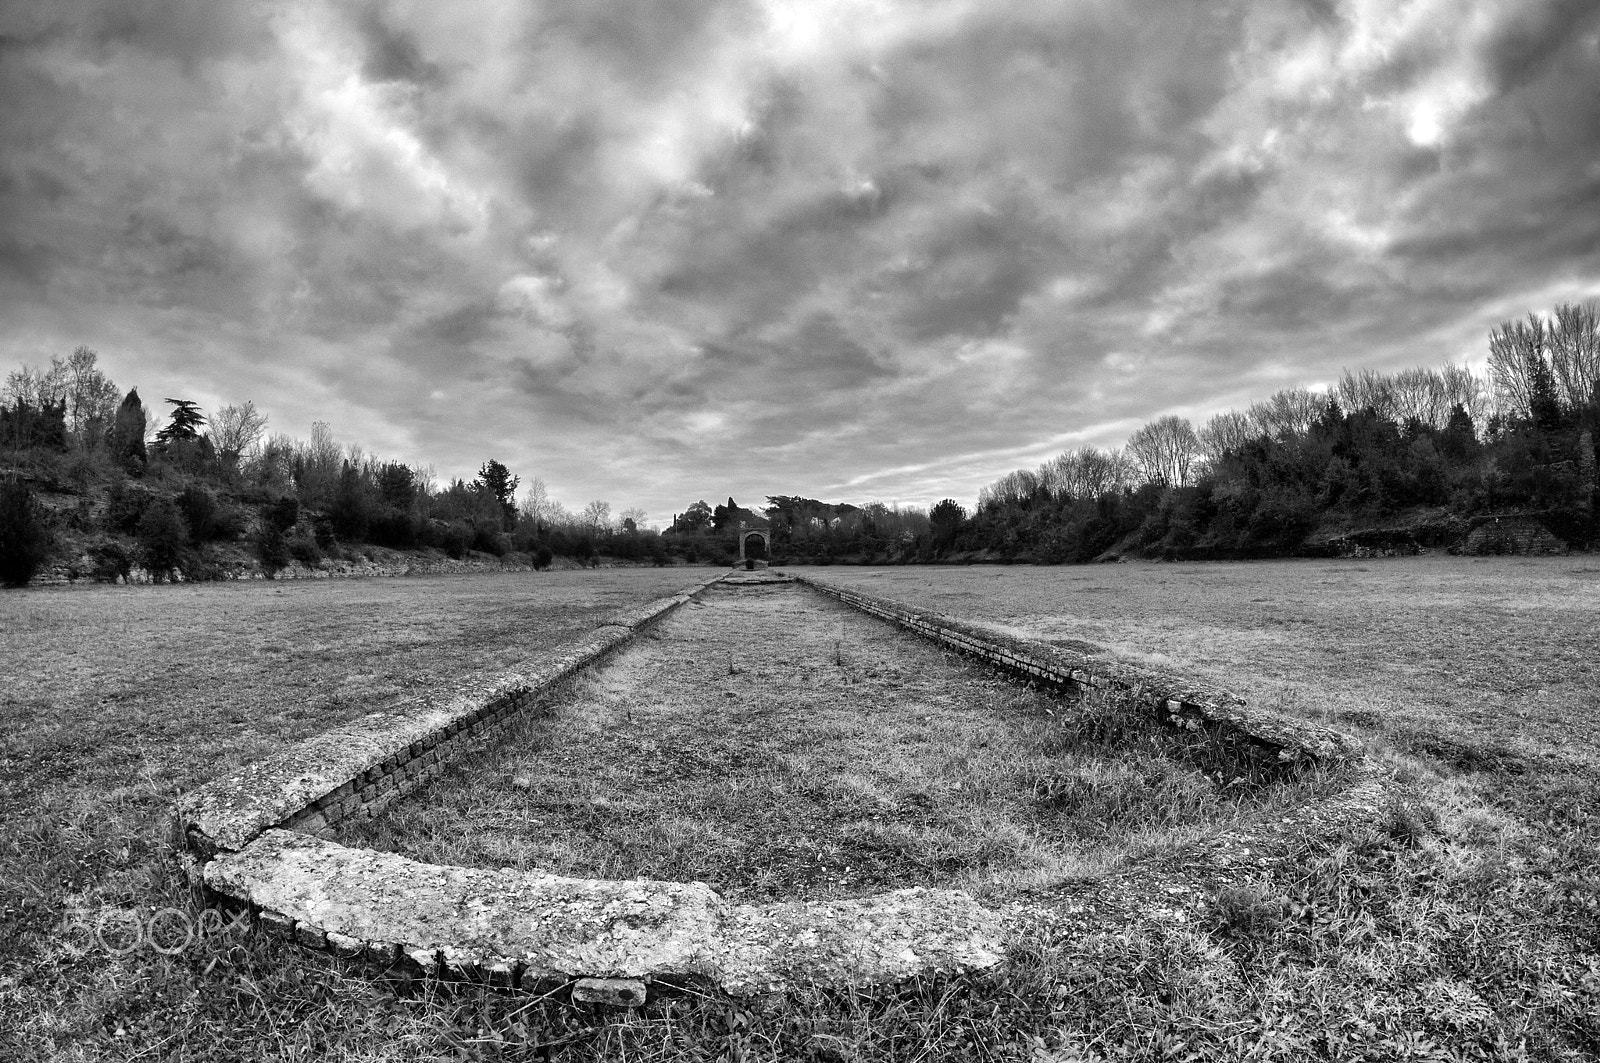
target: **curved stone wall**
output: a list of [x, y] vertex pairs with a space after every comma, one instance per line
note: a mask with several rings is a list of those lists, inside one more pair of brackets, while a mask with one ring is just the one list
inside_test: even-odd
[[[1070, 931], [1182, 919], [1205, 904], [1210, 892], [1296, 854], [1308, 838], [1372, 831], [1384, 795], [1352, 739], [1250, 711], [1236, 697], [1195, 690], [1178, 678], [1112, 667], [1039, 643], [997, 635], [963, 622], [803, 578], [813, 589], [1024, 678], [1066, 689], [1108, 687], [1132, 690], [1168, 722], [1249, 746], [1271, 765], [1350, 764], [1352, 784], [1334, 801], [1178, 854], [1159, 871], [1135, 865], [1097, 881], [1071, 884], [1026, 901], [989, 909], [962, 891], [916, 888], [856, 899], [752, 905], [730, 904], [704, 883], [584, 880], [530, 872], [441, 866], [337, 844], [331, 837], [339, 822], [374, 813], [439, 774], [447, 760], [505, 729], [517, 715], [541, 703], [582, 670], [715, 582], [716, 578], [612, 618], [528, 672], [493, 677], [447, 701], [373, 715], [252, 764], [182, 799], [174, 816], [174, 839], [189, 872], [216, 902], [249, 910], [263, 929], [313, 948], [511, 987], [578, 980], [574, 993], [610, 1003], [640, 1004], [651, 980], [686, 980], [738, 994], [767, 992], [802, 983], [857, 985], [900, 981], [915, 975], [982, 968], [1000, 962], [1008, 941], [1047, 925]], [[752, 576], [729, 575], [729, 583], [757, 582]], [[791, 579], [773, 572], [760, 582]]]

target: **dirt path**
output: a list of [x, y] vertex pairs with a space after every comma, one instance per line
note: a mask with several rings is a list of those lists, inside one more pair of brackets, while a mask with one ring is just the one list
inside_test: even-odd
[[953, 885], [983, 894], [1093, 875], [1122, 852], [1208, 833], [1238, 814], [1198, 771], [1147, 752], [1063, 749], [1060, 702], [998, 680], [986, 671], [797, 585], [717, 586], [585, 678], [551, 714], [368, 826], [350, 842], [446, 863], [527, 868], [588, 877], [700, 880], [737, 899], [850, 896], [909, 885]]

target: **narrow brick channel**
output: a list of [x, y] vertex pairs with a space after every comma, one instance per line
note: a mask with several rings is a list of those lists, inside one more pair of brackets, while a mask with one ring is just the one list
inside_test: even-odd
[[1188, 842], [1237, 823], [1251, 811], [1217, 790], [1200, 771], [1144, 748], [1077, 749], [1063, 738], [1067, 704], [999, 679], [985, 669], [795, 584], [714, 587], [589, 673], [544, 715], [520, 726], [487, 755], [455, 763], [444, 777], [339, 840], [441, 864], [526, 870], [600, 879], [646, 878], [705, 882], [733, 901], [861, 897], [905, 886], [950, 886], [990, 898], [1096, 875], [1131, 849]]

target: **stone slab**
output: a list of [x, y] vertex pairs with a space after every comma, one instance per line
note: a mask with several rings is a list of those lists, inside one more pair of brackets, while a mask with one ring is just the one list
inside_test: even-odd
[[663, 976], [707, 979], [734, 993], [773, 991], [795, 984], [865, 985], [899, 981], [914, 975], [992, 966], [1001, 959], [1000, 917], [958, 890], [907, 889], [862, 899], [761, 905], [731, 905], [704, 883], [578, 879], [528, 872], [433, 865], [285, 831], [271, 829], [238, 853], [222, 855], [205, 867], [205, 883], [213, 891], [250, 904], [298, 927], [302, 941], [330, 940], [349, 950], [354, 942], [391, 944], [428, 967], [463, 973], [516, 966], [523, 979], [640, 979]]

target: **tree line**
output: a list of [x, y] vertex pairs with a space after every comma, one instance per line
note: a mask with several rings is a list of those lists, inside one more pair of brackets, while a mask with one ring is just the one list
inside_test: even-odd
[[[928, 508], [826, 502], [795, 495], [769, 495], [760, 510], [697, 500], [658, 533], [645, 526], [645, 513], [595, 500], [576, 513], [550, 499], [542, 480], [523, 481], [491, 457], [472, 479], [439, 483], [431, 467], [387, 461], [336, 440], [327, 422], [316, 422], [307, 441], [268, 431], [268, 418], [249, 401], [207, 413], [191, 400], [167, 397], [159, 414], [105, 377], [91, 348], [10, 373], [0, 397], [0, 581], [23, 583], [44, 563], [63, 530], [84, 542], [95, 578], [126, 577], [137, 564], [154, 574], [204, 578], [217, 566], [206, 545], [221, 541], [247, 542], [268, 575], [295, 561], [309, 565], [359, 552], [363, 545], [524, 558], [541, 568], [560, 555], [590, 565], [603, 556], [642, 562], [730, 563], [738, 554], [740, 528], [765, 530], [773, 560], [792, 563], [981, 561], [1084, 562], [1119, 551], [1169, 558], [1263, 557], [1307, 552], [1313, 531], [1404, 523], [1415, 542], [1458, 535], [1463, 521], [1495, 512], [1531, 515], [1574, 547], [1600, 541], [1596, 471], [1600, 433], [1600, 318], [1595, 305], [1562, 304], [1550, 315], [1502, 322], [1489, 333], [1486, 374], [1453, 365], [1391, 373], [1349, 369], [1329, 389], [1286, 388], [1240, 411], [1221, 412], [1199, 426], [1172, 414], [1139, 427], [1120, 448], [1078, 447], [1033, 468], [1010, 471], [982, 489], [972, 509], [949, 497]], [[42, 505], [36, 486], [55, 491], [56, 505]]]
[[1595, 469], [1600, 428], [1600, 332], [1595, 305], [1563, 304], [1550, 316], [1503, 322], [1489, 336], [1487, 372], [1481, 376], [1460, 365], [1408, 369], [1393, 374], [1349, 369], [1327, 391], [1287, 388], [1243, 410], [1219, 413], [1197, 428], [1185, 418], [1165, 415], [1136, 430], [1122, 448], [1081, 447], [1034, 468], [1012, 471], [982, 490], [975, 511], [958, 522], [949, 550], [1039, 561], [1091, 561], [1120, 544], [1150, 556], [1199, 558], [1254, 557], [1300, 553], [1317, 527], [1378, 527], [1410, 513], [1414, 538], [1448, 537], [1474, 516], [1499, 513], [1530, 514], [1574, 547], [1600, 540]]
[[87, 575], [104, 579], [127, 578], [138, 565], [156, 578], [212, 578], [223, 564], [212, 544], [244, 543], [269, 577], [289, 565], [365, 557], [364, 546], [440, 551], [450, 557], [518, 555], [535, 567], [547, 567], [557, 555], [593, 564], [604, 554], [641, 560], [667, 560], [639, 509], [627, 509], [613, 519], [610, 503], [597, 499], [576, 513], [551, 500], [542, 481], [533, 478], [519, 495], [522, 479], [495, 458], [484, 460], [475, 479], [439, 483], [432, 468], [379, 458], [355, 444], [339, 443], [327, 422], [316, 422], [307, 440], [269, 431], [269, 418], [248, 401], [207, 412], [189, 398], [164, 398], [160, 412], [146, 406], [135, 388], [124, 393], [99, 369], [96, 351], [83, 346], [44, 367], [25, 366], [8, 374], [0, 399], [0, 582], [24, 584], [52, 557], [70, 547], [89, 559]]
[[[1347, 369], [1329, 389], [1285, 388], [1242, 410], [1223, 411], [1197, 427], [1186, 418], [1166, 414], [1142, 426], [1120, 447], [1081, 446], [1034, 467], [1010, 471], [982, 489], [972, 510], [947, 497], [929, 509], [827, 503], [796, 496], [769, 496], [765, 510], [776, 561], [909, 563], [939, 561], [1087, 562], [1119, 552], [1166, 558], [1236, 558], [1290, 555], [1321, 550], [1313, 536], [1355, 531], [1415, 546], [1448, 544], [1476, 516], [1512, 513], [1530, 515], [1574, 547], [1599, 541], [1596, 441], [1600, 438], [1600, 336], [1595, 305], [1562, 304], [1550, 316], [1503, 322], [1490, 331], [1486, 374], [1457, 365], [1409, 368], [1395, 373]], [[736, 550], [731, 499], [714, 510], [701, 500], [675, 519], [669, 535], [701, 552], [730, 558]]]

